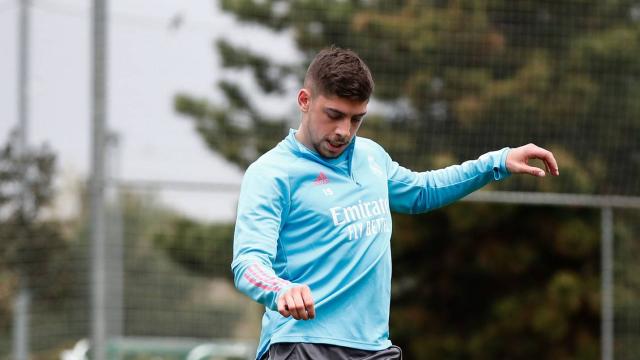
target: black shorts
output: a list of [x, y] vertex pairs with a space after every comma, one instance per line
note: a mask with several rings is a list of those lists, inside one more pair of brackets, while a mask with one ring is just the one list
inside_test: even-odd
[[276, 343], [271, 345], [269, 349], [260, 360], [402, 360], [402, 352], [399, 347], [393, 345], [386, 349], [375, 351], [363, 350], [340, 346], [325, 344], [301, 343]]

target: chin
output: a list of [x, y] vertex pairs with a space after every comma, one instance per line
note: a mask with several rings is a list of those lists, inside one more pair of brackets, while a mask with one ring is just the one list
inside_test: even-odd
[[342, 153], [343, 152], [338, 153], [334, 153], [327, 150], [325, 151], [318, 152], [322, 157], [331, 159], [339, 157]]
[[325, 153], [320, 153], [320, 154], [323, 158], [332, 159], [336, 158], [341, 154]]

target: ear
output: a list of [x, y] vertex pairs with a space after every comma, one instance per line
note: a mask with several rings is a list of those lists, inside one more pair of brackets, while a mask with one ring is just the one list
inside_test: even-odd
[[301, 88], [303, 89], [300, 89], [297, 95], [298, 107], [299, 105], [300, 110], [304, 113], [308, 112], [309, 110], [311, 99], [311, 95], [309, 90], [305, 88]]

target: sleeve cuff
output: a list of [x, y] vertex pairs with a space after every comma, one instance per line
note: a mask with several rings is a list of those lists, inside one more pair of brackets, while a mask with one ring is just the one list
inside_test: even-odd
[[493, 171], [494, 169], [494, 180], [498, 181], [506, 178], [510, 176], [511, 174], [507, 168], [506, 163], [507, 156], [511, 148], [505, 147], [499, 151], [499, 156], [497, 156], [495, 161]]
[[275, 297], [274, 302], [272, 309], [272, 310], [277, 311], [278, 311], [278, 301], [282, 295], [290, 289], [296, 286], [300, 286], [301, 284], [291, 282], [285, 286], [282, 287], [277, 293]]

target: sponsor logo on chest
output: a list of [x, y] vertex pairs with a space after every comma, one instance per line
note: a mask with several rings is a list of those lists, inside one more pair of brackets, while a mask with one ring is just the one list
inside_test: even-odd
[[353, 240], [358, 239], [364, 236], [372, 236], [382, 232], [391, 233], [391, 225], [389, 219], [389, 207], [388, 200], [380, 197], [378, 200], [368, 201], [359, 200], [356, 204], [344, 207], [331, 207], [329, 211], [334, 226], [339, 227], [345, 227], [349, 240]]

